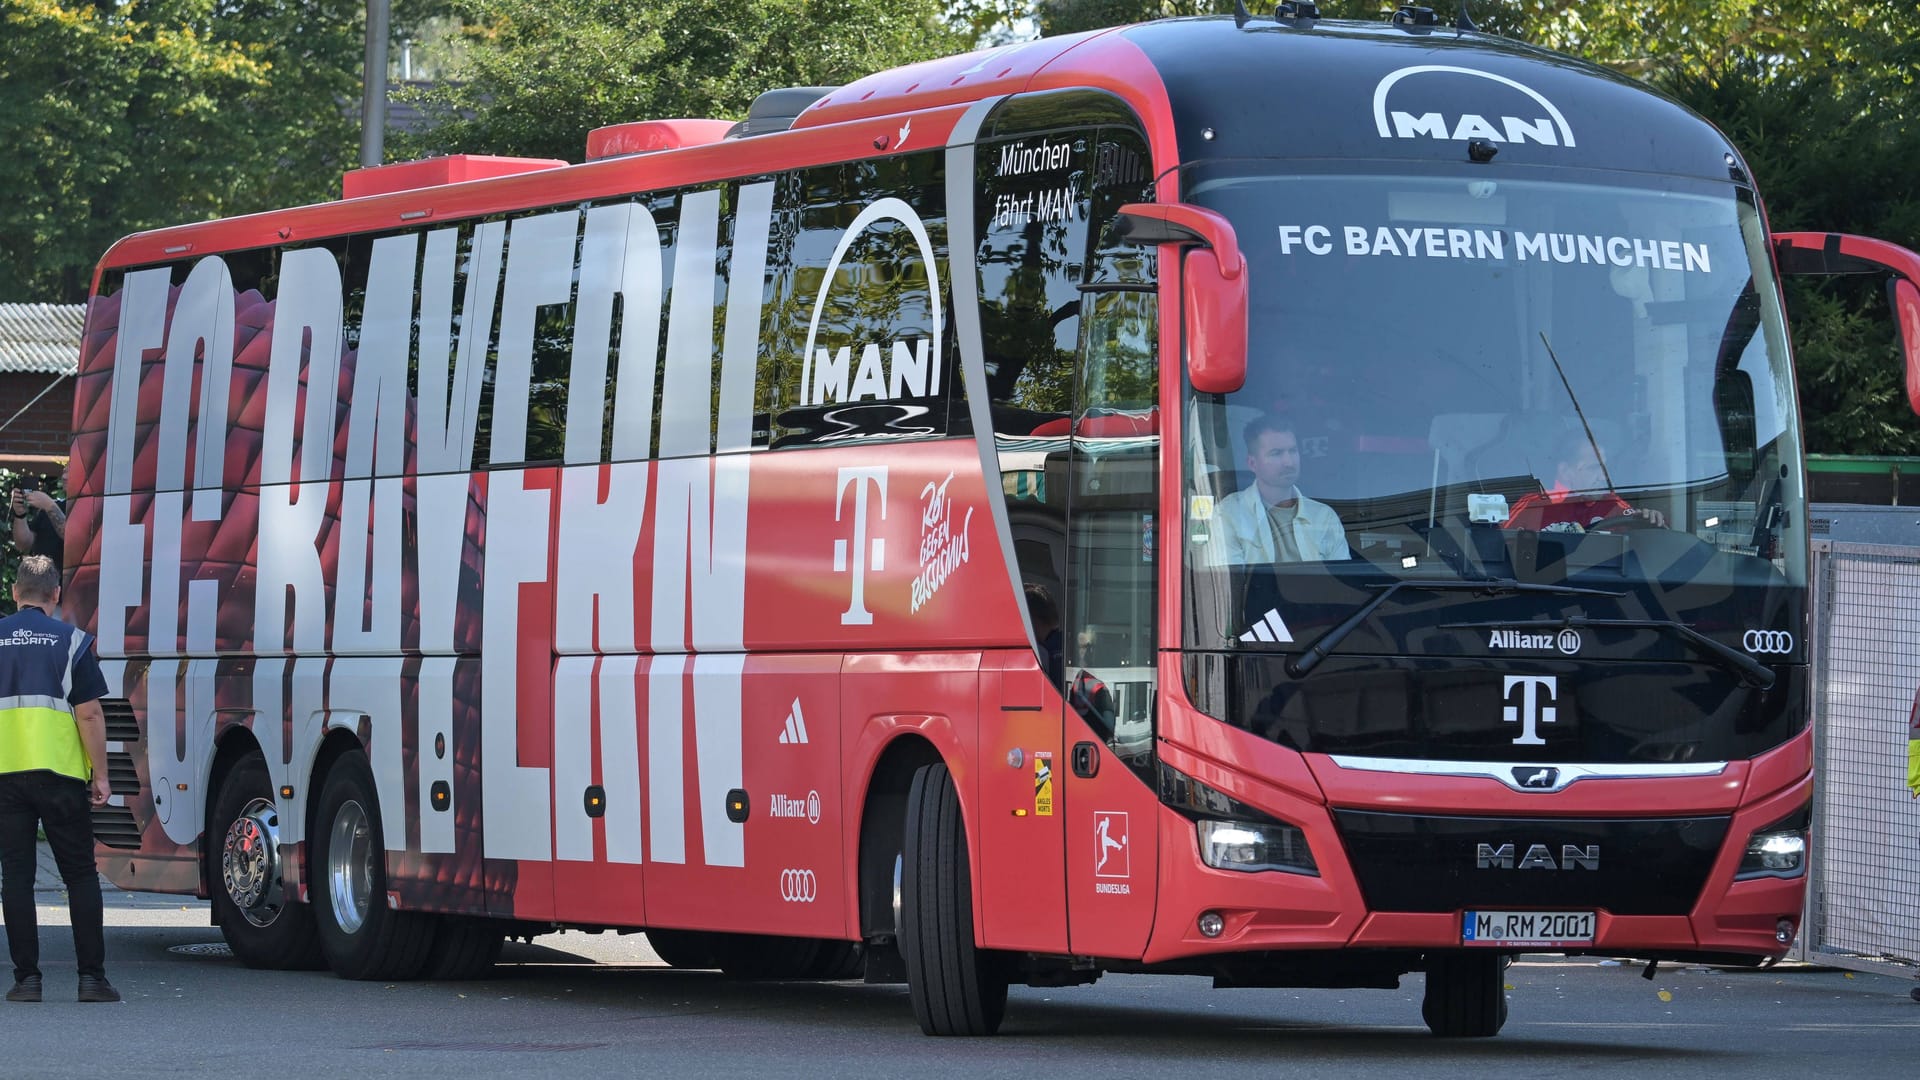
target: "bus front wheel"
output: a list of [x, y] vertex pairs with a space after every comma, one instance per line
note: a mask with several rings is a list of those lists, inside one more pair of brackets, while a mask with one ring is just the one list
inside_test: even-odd
[[916, 770], [907, 797], [901, 890], [900, 949], [905, 965], [912, 1004], [922, 1030], [928, 1035], [988, 1035], [996, 1032], [1004, 1016], [1009, 980], [997, 957], [975, 946], [970, 873], [966, 835], [955, 785], [945, 764], [931, 764]]
[[1504, 989], [1504, 972], [1507, 958], [1499, 953], [1467, 951], [1428, 954], [1426, 965], [1426, 986], [1421, 1013], [1433, 1035], [1443, 1037], [1489, 1037], [1497, 1034], [1506, 1022], [1508, 1010]]

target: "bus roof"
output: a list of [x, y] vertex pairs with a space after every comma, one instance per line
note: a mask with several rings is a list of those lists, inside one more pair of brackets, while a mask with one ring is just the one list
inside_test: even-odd
[[1257, 18], [1238, 29], [1232, 16], [1143, 23], [1120, 33], [1142, 52], [1165, 86], [1183, 163], [1245, 156], [1317, 159], [1469, 163], [1468, 144], [1477, 138], [1492, 148], [1499, 164], [1591, 168], [1726, 180], [1737, 160], [1723, 135], [1687, 108], [1618, 72], [1519, 42], [1449, 27]]
[[103, 257], [101, 270], [481, 215], [921, 149], [943, 142], [967, 105], [994, 97], [1044, 89], [1087, 87], [1110, 90], [1140, 111], [1154, 140], [1154, 167], [1239, 157], [1462, 164], [1490, 149], [1501, 165], [1592, 168], [1719, 179], [1744, 178], [1733, 149], [1705, 120], [1646, 86], [1612, 71], [1513, 41], [1449, 27], [1258, 18], [1239, 26], [1231, 15], [1175, 19], [1027, 42], [890, 69], [826, 93], [784, 132], [735, 139], [662, 143], [679, 148], [576, 165], [527, 161], [533, 171], [449, 169], [443, 186], [406, 186], [364, 198], [162, 229], [125, 238]]

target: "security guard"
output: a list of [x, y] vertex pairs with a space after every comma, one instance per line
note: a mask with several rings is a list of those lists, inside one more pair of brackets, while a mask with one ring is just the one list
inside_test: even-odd
[[43, 830], [68, 892], [78, 971], [79, 1002], [115, 1002], [122, 999], [104, 975], [103, 900], [94, 858], [90, 806], [104, 805], [108, 797], [104, 716], [98, 700], [107, 691], [91, 636], [55, 617], [60, 594], [61, 571], [43, 554], [21, 559], [12, 592], [18, 612], [0, 621], [0, 904], [14, 968], [15, 984], [5, 997], [8, 1002], [37, 1002], [43, 999], [34, 893], [37, 824]]

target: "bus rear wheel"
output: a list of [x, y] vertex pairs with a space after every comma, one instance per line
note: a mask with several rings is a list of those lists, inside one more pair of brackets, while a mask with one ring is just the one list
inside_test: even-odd
[[391, 909], [386, 902], [385, 847], [372, 775], [365, 754], [355, 749], [340, 756], [326, 774], [314, 819], [312, 881], [313, 905], [322, 947], [329, 965], [340, 977], [359, 980], [401, 980], [419, 977], [429, 961], [438, 928], [431, 916]]
[[901, 891], [900, 946], [916, 1018], [926, 1035], [990, 1035], [997, 1031], [1004, 1017], [1009, 981], [999, 958], [975, 946], [967, 841], [955, 785], [945, 764], [930, 764], [916, 770], [907, 797]]
[[214, 918], [234, 955], [250, 968], [295, 969], [320, 967], [323, 961], [312, 908], [292, 898], [297, 894], [285, 878], [280, 856], [280, 819], [265, 762], [258, 754], [250, 754], [235, 764], [221, 784], [207, 832], [210, 895]]
[[449, 915], [437, 917], [423, 975], [429, 980], [448, 981], [477, 979], [490, 975], [504, 947], [505, 934], [499, 922], [485, 918]]
[[1504, 973], [1507, 959], [1503, 954], [1462, 951], [1429, 954], [1426, 961], [1426, 987], [1421, 1012], [1432, 1034], [1441, 1037], [1488, 1037], [1498, 1034], [1507, 1019], [1508, 1009], [1504, 989]]

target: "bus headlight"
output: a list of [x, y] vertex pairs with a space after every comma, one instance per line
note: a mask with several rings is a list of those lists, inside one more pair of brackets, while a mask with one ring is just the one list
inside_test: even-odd
[[1810, 823], [1810, 806], [1782, 820], [1751, 834], [1735, 880], [1769, 877], [1786, 878], [1798, 877], [1805, 872], [1808, 827]]
[[1301, 829], [1282, 823], [1262, 823], [1202, 819], [1196, 823], [1202, 861], [1208, 866], [1216, 869], [1252, 872], [1269, 871], [1316, 875], [1318, 871]]

